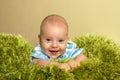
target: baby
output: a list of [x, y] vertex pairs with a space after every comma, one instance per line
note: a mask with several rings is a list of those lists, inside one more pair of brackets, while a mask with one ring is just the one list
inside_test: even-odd
[[[53, 64], [57, 66], [62, 69], [68, 70], [72, 68], [76, 67], [80, 65], [80, 61], [81, 61], [86, 59], [86, 56], [82, 53], [83, 49], [81, 48], [76, 48], [76, 44], [68, 39], [68, 25], [66, 21], [62, 16], [56, 15], [48, 15], [42, 22], [40, 26], [40, 34], [38, 36], [39, 40], [39, 44], [35, 47], [30, 57], [31, 61], [32, 62], [37, 65], [40, 66], [44, 66], [49, 64]], [[57, 61], [53, 63], [50, 59], [66, 59], [64, 58], [69, 59], [71, 59], [67, 62], [61, 63], [57, 62]]]

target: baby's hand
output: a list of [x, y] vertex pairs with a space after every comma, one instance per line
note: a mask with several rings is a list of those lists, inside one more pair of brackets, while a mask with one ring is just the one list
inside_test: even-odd
[[80, 66], [80, 63], [77, 62], [73, 60], [70, 60], [68, 63], [68, 65], [72, 68], [76, 68], [74, 67]]
[[66, 63], [60, 63], [58, 67], [61, 69], [69, 70], [70, 68], [70, 66]]

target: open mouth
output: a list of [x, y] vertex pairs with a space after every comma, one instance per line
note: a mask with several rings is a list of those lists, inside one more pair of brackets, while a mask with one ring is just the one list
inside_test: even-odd
[[58, 52], [58, 50], [50, 50], [50, 52], [52, 55], [56, 55]]

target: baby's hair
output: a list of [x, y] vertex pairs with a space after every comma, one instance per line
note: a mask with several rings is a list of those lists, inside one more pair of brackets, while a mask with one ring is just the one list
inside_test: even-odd
[[41, 23], [40, 28], [41, 31], [42, 29], [42, 27], [48, 23], [52, 24], [56, 24], [57, 22], [57, 24], [61, 23], [66, 25], [66, 26], [68, 30], [68, 25], [64, 17], [63, 17], [59, 15], [54, 14], [50, 15], [47, 15], [49, 16], [45, 17]]

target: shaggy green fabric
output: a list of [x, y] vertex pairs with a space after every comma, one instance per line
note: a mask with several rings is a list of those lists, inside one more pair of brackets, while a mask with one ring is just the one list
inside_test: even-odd
[[74, 70], [73, 70], [72, 74], [73, 73], [75, 77], [75, 79], [80, 80], [120, 80], [120, 46], [113, 41], [114, 40], [109, 39], [106, 37], [98, 35], [92, 34], [87, 34], [83, 35], [74, 39], [74, 40], [78, 45], [78, 47], [82, 47], [84, 48], [84, 52], [86, 56], [87, 54], [88, 59], [82, 66]]
[[32, 49], [32, 47], [28, 41], [27, 41], [20, 35], [7, 34], [1, 33], [0, 36], [0, 80], [13, 80], [17, 78], [19, 79], [20, 78], [22, 74], [27, 73], [23, 71], [25, 71], [25, 68], [26, 70], [28, 66], [26, 66], [30, 63], [29, 60], [29, 55]]
[[[57, 66], [50, 65], [43, 67], [39, 67], [35, 65], [30, 63], [29, 58], [29, 54], [30, 56], [32, 49], [33, 51], [33, 46], [25, 39], [20, 35], [8, 34], [1, 33], [0, 36], [0, 80], [120, 80], [120, 46], [117, 44], [112, 40], [108, 38], [97, 34], [98, 35], [92, 34], [88, 34], [82, 35], [79, 37], [74, 38], [73, 41], [77, 43], [78, 47], [83, 47], [84, 49], [84, 54], [89, 58], [81, 63], [81, 66], [78, 67], [74, 69], [68, 71], [62, 70], [56, 67]], [[64, 62], [66, 60], [64, 60], [60, 62]]]

